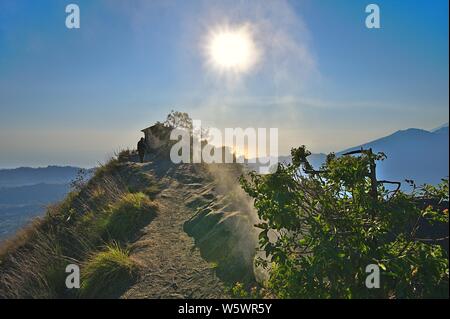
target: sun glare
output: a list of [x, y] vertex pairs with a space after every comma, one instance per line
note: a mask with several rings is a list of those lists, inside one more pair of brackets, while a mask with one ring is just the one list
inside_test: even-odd
[[227, 28], [211, 33], [208, 41], [207, 50], [208, 61], [210, 65], [220, 72], [228, 72], [241, 73], [249, 71], [254, 66], [258, 59], [258, 53], [253, 39], [248, 27], [244, 26], [235, 29]]

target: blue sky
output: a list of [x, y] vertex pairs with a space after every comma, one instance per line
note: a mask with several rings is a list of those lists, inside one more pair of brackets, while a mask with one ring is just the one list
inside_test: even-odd
[[[98, 0], [80, 1], [44, 0], [0, 0], [0, 167], [35, 166], [51, 164], [67, 164], [89, 166], [102, 162], [120, 148], [134, 146], [141, 129], [164, 117], [172, 109], [186, 111], [207, 125], [217, 127], [279, 127], [280, 151], [286, 154], [291, 147], [304, 143], [314, 152], [336, 151], [374, 139], [408, 127], [430, 129], [448, 121], [449, 84], [448, 63], [448, 0], [375, 1], [381, 8], [381, 30], [370, 30], [365, 27], [365, 7], [370, 1], [351, 0], [193, 1]], [[259, 62], [250, 72], [231, 78], [208, 68], [203, 47], [211, 32], [225, 25], [233, 28], [244, 24], [251, 26], [255, 43], [261, 51]], [[71, 31], [65, 27], [65, 6], [71, 2], [79, 5], [81, 12], [81, 29]]]

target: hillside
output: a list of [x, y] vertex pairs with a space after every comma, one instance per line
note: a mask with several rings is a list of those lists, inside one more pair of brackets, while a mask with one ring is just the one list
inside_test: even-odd
[[[360, 191], [363, 198], [353, 206], [356, 219], [346, 219], [355, 224], [341, 233], [343, 242], [348, 241], [344, 251], [336, 255], [336, 245], [330, 250], [327, 244], [330, 238], [328, 231], [335, 228], [328, 225], [318, 227], [314, 215], [324, 207], [327, 214], [343, 215], [359, 197], [323, 196], [325, 190], [333, 194], [347, 194], [349, 190], [334, 193], [333, 188], [322, 187], [323, 182], [334, 183], [334, 179], [317, 177], [315, 172], [305, 179], [299, 171], [308, 156], [316, 167], [324, 155], [309, 156], [303, 146], [293, 151], [298, 157], [293, 166], [281, 167], [276, 173], [267, 175], [250, 174], [238, 182], [245, 168], [239, 164], [173, 164], [168, 155], [173, 141], [165, 140], [154, 148], [149, 147], [145, 163], [140, 163], [135, 151], [123, 151], [95, 171], [91, 179], [72, 182], [70, 193], [60, 202], [49, 206], [44, 217], [35, 219], [0, 247], [0, 298], [221, 298], [250, 295], [268, 297], [315, 296], [317, 286], [306, 294], [296, 292], [284, 294], [285, 284], [273, 286], [269, 281], [289, 279], [286, 284], [301, 285], [305, 283], [289, 276], [294, 273], [306, 276], [288, 261], [297, 248], [287, 248], [307, 241], [292, 240], [292, 235], [301, 230], [301, 238], [317, 234], [302, 227], [306, 216], [319, 233], [323, 232], [324, 245], [312, 238], [310, 243], [317, 246], [319, 256], [324, 248], [328, 257], [322, 260], [325, 273], [318, 275], [318, 281], [328, 276], [332, 259], [341, 267], [343, 256], [355, 257], [352, 239], [356, 229], [364, 229], [368, 223], [359, 224], [361, 214], [372, 221], [372, 202], [386, 206], [375, 220], [379, 223], [386, 223], [375, 238], [387, 240], [389, 250], [393, 226], [410, 231], [408, 224], [414, 221], [414, 233], [420, 236], [410, 244], [433, 253], [439, 275], [445, 274], [445, 265], [441, 260], [448, 251], [448, 199], [444, 202], [436, 197], [445, 197], [445, 185], [438, 189], [429, 188], [427, 196], [416, 198], [396, 191], [380, 196], [367, 191], [367, 158], [340, 155], [329, 163], [335, 170], [324, 169], [323, 174], [338, 174], [340, 180], [348, 180], [344, 173], [354, 178], [352, 167], [357, 169], [359, 187], [348, 189]], [[448, 135], [448, 128], [443, 127], [433, 132], [412, 129], [398, 132], [362, 146], [405, 156], [414, 148], [437, 148]], [[81, 286], [75, 290], [66, 286], [67, 265], [77, 265], [81, 271]], [[35, 187], [43, 199], [51, 197], [42, 184], [37, 186], [21, 186], [21, 197], [31, 205], [39, 203], [38, 199], [27, 193]], [[407, 214], [420, 214], [431, 203], [437, 207], [436, 212], [425, 211], [437, 215], [438, 227]], [[0, 202], [13, 207], [18, 201], [5, 187], [0, 193]], [[278, 272], [276, 267], [271, 270], [259, 268], [271, 258], [271, 263], [291, 267], [286, 274]], [[381, 247], [372, 244], [367, 250], [376, 255]], [[415, 161], [391, 155], [390, 160], [402, 160], [409, 164]], [[265, 240], [265, 254], [254, 249]], [[440, 241], [438, 246], [420, 246], [429, 241]], [[297, 260], [305, 259], [311, 268], [308, 255], [299, 254]], [[359, 261], [347, 264], [346, 268], [359, 266]], [[360, 240], [365, 245], [367, 241], [362, 230]], [[356, 281], [355, 275], [348, 275], [348, 282]], [[404, 267], [409, 275], [412, 263]], [[395, 297], [391, 290], [383, 296]], [[264, 287], [260, 284], [268, 279], [269, 284]], [[347, 272], [339, 272], [338, 276], [347, 276]], [[428, 289], [423, 295], [434, 295]], [[324, 205], [317, 205], [317, 200], [324, 201]], [[370, 205], [361, 211], [361, 204]], [[275, 245], [282, 249], [274, 253]], [[255, 182], [254, 187], [250, 186], [249, 181]], [[443, 283], [437, 295], [441, 295]], [[326, 293], [327, 298], [334, 296]]]
[[[114, 159], [98, 170], [91, 180], [72, 193], [60, 204], [50, 208], [43, 219], [36, 222], [7, 243], [0, 254], [0, 297], [39, 297], [50, 298], [59, 297], [70, 298], [74, 297], [171, 298], [204, 298], [225, 297], [228, 293], [228, 288], [238, 281], [250, 284], [254, 282], [253, 263], [256, 234], [253, 228], [253, 211], [244, 203], [249, 201], [238, 187], [234, 187], [241, 172], [239, 165], [228, 165], [212, 167], [190, 164], [174, 165], [164, 156], [154, 155], [144, 164], [136, 163], [136, 155], [125, 152], [118, 159]], [[94, 269], [94, 275], [83, 274], [83, 269], [90, 269], [97, 257], [107, 255], [107, 251], [114, 251], [115, 256], [120, 255], [129, 267], [129, 275], [114, 280], [113, 287], [102, 287], [110, 284], [112, 280], [105, 280], [88, 287], [81, 287], [80, 292], [66, 289], [64, 285], [64, 266], [71, 262], [82, 265], [82, 276], [92, 277], [95, 282], [97, 274]], [[126, 209], [127, 215], [122, 215], [122, 207], [135, 207]], [[101, 291], [92, 287], [102, 286]], [[217, 179], [219, 170], [222, 175]]]

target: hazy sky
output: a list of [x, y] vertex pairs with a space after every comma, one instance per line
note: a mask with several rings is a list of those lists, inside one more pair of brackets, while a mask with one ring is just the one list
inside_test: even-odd
[[[142, 129], [163, 118], [172, 109], [189, 112], [193, 118], [203, 120], [206, 126], [225, 127], [279, 127], [280, 151], [285, 154], [294, 146], [305, 144], [314, 152], [338, 151], [409, 127], [431, 129], [448, 121], [449, 86], [448, 17], [448, 0], [395, 0], [375, 1], [381, 8], [381, 29], [366, 29], [365, 24], [365, 7], [372, 1], [348, 0], [187, 1], [105, 0], [70, 1], [44, 0], [0, 0], [0, 167], [35, 166], [52, 164], [95, 165], [122, 148], [135, 145]], [[247, 26], [258, 53], [258, 60], [248, 72], [240, 74], [223, 74], [210, 66], [205, 49], [211, 34], [224, 28], [232, 29]], [[81, 11], [81, 28], [69, 30], [65, 25], [65, 6], [72, 2], [78, 4]]]

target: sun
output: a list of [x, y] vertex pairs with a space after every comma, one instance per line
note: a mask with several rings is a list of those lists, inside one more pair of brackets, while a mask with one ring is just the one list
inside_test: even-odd
[[209, 65], [217, 71], [223, 73], [227, 72], [238, 73], [244, 73], [249, 71], [257, 63], [259, 55], [250, 28], [246, 25], [233, 28], [231, 27], [221, 28], [210, 33], [207, 43], [206, 50]]
[[210, 53], [214, 63], [223, 68], [237, 68], [242, 69], [247, 67], [250, 63], [251, 51], [251, 41], [246, 34], [239, 32], [224, 32], [218, 34], [212, 38], [210, 48]]

